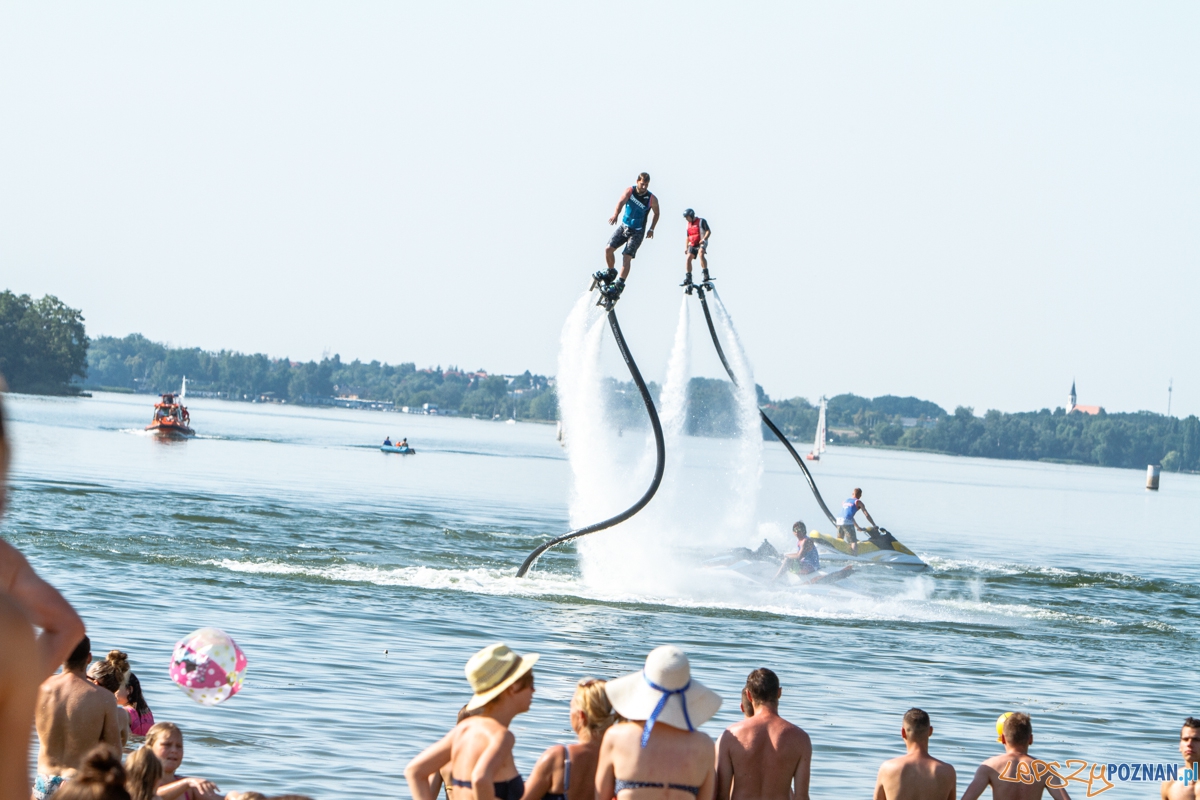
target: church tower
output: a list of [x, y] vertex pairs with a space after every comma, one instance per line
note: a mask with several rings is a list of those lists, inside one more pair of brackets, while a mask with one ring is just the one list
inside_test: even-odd
[[1076, 407], [1076, 402], [1077, 398], [1075, 382], [1073, 380], [1069, 398], [1069, 404], [1066, 412], [1069, 413]]

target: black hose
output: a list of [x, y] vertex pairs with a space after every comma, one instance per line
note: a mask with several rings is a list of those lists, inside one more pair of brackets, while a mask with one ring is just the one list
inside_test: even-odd
[[662, 427], [653, 400], [624, 339], [614, 309], [610, 307], [607, 312], [612, 332], [630, 373], [640, 392], [650, 418], [654, 434], [657, 453], [656, 469], [650, 486], [639, 500], [631, 507], [619, 514], [603, 521], [573, 531], [544, 543], [530, 553], [517, 572], [517, 577], [524, 577], [538, 557], [548, 549], [563, 542], [612, 527], [630, 518], [642, 509], [654, 496], [662, 480], [665, 464], [665, 447]]
[[[806, 480], [815, 498], [832, 525], [837, 526], [837, 521], [827, 506], [815, 484], [813, 477], [800, 456], [787, 438], [771, 420], [760, 407], [759, 411], [762, 420], [777, 438], [781, 441], [803, 472]], [[713, 343], [721, 362], [734, 385], [738, 387], [738, 380], [729, 365], [718, 338], [707, 303], [704, 286], [698, 286], [697, 290]]]

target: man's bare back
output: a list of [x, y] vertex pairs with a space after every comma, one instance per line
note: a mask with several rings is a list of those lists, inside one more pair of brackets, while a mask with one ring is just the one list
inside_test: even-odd
[[928, 742], [934, 730], [925, 711], [913, 707], [904, 716], [901, 736], [905, 742], [907, 751], [905, 755], [885, 761], [879, 769], [873, 800], [954, 800], [956, 793], [956, 773], [951, 765], [930, 756], [928, 749]]
[[807, 800], [812, 748], [810, 737], [799, 727], [785, 720], [771, 709], [761, 706], [755, 708], [755, 715], [732, 725], [723, 732], [718, 743], [718, 800]]
[[[1025, 753], [1011, 751], [987, 759], [979, 767], [972, 782], [963, 793], [962, 800], [973, 800], [979, 797], [987, 786], [991, 787], [993, 800], [1039, 800], [1046, 789], [1057, 800], [1070, 800], [1065, 788], [1061, 787], [1062, 781], [1055, 779], [1053, 775], [1045, 772], [1045, 767], [1034, 767], [1034, 758]], [[1022, 780], [1033, 780], [1029, 784]]]
[[77, 672], [65, 671], [46, 680], [41, 686], [36, 711], [36, 728], [41, 745], [38, 760], [38, 772], [44, 775], [59, 775], [78, 768], [87, 752], [101, 742], [118, 749], [120, 745], [116, 700], [112, 693], [93, 684]]
[[874, 800], [954, 800], [956, 791], [956, 775], [952, 766], [924, 753], [915, 752], [883, 762], [879, 770]]

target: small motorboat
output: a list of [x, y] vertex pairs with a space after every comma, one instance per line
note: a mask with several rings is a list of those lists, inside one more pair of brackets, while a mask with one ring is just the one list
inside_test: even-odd
[[172, 393], [163, 393], [159, 402], [155, 404], [152, 422], [144, 429], [164, 438], [186, 438], [194, 436], [195, 432], [190, 426], [190, 415], [187, 409], [182, 405], [183, 394], [186, 390], [186, 382], [182, 391], [179, 395]]
[[886, 529], [873, 527], [867, 529], [868, 539], [857, 542], [857, 552], [852, 552], [849, 543], [841, 539], [812, 530], [807, 535], [820, 546], [821, 560], [850, 562], [854, 564], [879, 564], [902, 570], [920, 571], [928, 568], [927, 564], [901, 543]]
[[849, 576], [856, 569], [852, 563], [833, 568], [824, 568], [805, 574], [788, 570], [776, 580], [784, 556], [765, 539], [755, 551], [748, 548], [735, 548], [727, 553], [705, 561], [704, 566], [710, 569], [732, 572], [759, 583], [766, 584], [777, 583], [781, 585], [808, 586], [839, 581]]
[[415, 454], [416, 450], [406, 445], [402, 446], [392, 445], [382, 445], [380, 448], [381, 452], [388, 453], [403, 454], [401, 455]]

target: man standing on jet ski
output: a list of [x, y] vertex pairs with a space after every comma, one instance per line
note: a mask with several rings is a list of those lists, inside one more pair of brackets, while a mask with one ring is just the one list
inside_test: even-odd
[[[625, 190], [609, 220], [610, 225], [616, 224], [618, 216], [624, 211], [621, 222], [605, 250], [607, 269], [594, 273], [595, 282], [602, 284], [601, 292], [610, 303], [615, 302], [625, 287], [625, 283], [630, 271], [631, 263], [644, 238], [652, 238], [660, 214], [658, 200], [648, 189], [650, 177], [645, 171], [637, 177], [635, 185]], [[623, 264], [619, 277], [615, 265], [615, 249], [624, 243]], [[646, 225], [647, 215], [652, 210], [653, 214], [648, 231]]]
[[842, 509], [842, 518], [838, 525], [838, 538], [849, 542], [852, 554], [857, 555], [857, 543], [856, 530], [865, 532], [865, 529], [860, 526], [855, 519], [856, 513], [861, 510], [866, 518], [873, 527], [877, 527], [861, 500], [862, 492], [861, 488], [854, 488], [851, 497], [844, 501]]

